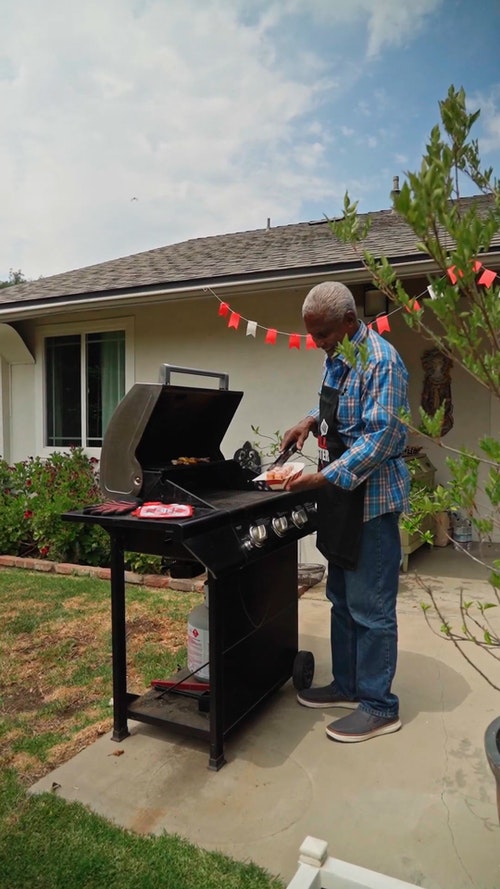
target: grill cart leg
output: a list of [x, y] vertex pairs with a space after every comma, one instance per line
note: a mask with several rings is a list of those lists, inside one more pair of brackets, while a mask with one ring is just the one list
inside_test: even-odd
[[210, 686], [211, 690], [210, 711], [210, 742], [208, 769], [215, 771], [220, 770], [226, 762], [224, 754], [224, 654], [223, 650], [224, 640], [223, 626], [224, 620], [224, 603], [221, 596], [216, 595], [217, 582], [209, 575], [208, 580], [209, 632]]
[[112, 647], [113, 697], [114, 718], [112, 740], [120, 741], [129, 735], [127, 720], [127, 703], [126, 648], [125, 591], [124, 562], [124, 548], [120, 534], [110, 532], [111, 562], [111, 601]]

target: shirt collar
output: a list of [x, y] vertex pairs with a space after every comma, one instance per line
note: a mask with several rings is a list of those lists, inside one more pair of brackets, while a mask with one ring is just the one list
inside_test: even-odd
[[[364, 341], [368, 335], [368, 329], [366, 324], [362, 320], [358, 319], [359, 323], [358, 327], [351, 339], [351, 342], [358, 345]], [[343, 355], [339, 354], [335, 354], [332, 359], [328, 356], [325, 357], [325, 363], [326, 367], [332, 367], [335, 361], [339, 361], [347, 365], [347, 363]]]
[[368, 334], [368, 329], [365, 323], [361, 320], [359, 320], [359, 324], [357, 329], [355, 333], [351, 339], [351, 342], [358, 344], [364, 341]]

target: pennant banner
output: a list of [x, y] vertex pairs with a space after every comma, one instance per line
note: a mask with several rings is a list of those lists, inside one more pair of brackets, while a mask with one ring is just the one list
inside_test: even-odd
[[493, 270], [484, 269], [484, 270], [478, 280], [478, 285], [483, 285], [489, 288], [491, 287], [497, 276], [497, 275]]
[[385, 331], [389, 331], [391, 330], [387, 314], [376, 318], [375, 322], [379, 333], [383, 333]]
[[[288, 346], [290, 350], [295, 349], [300, 350], [304, 338], [306, 350], [317, 349], [316, 343], [310, 334], [287, 333], [273, 328], [267, 328], [260, 325], [255, 321], [244, 318], [238, 313], [232, 310], [228, 303], [221, 300], [211, 288], [206, 288], [219, 302], [218, 315], [228, 318], [227, 327], [238, 330], [241, 320], [246, 321], [246, 335], [256, 338], [258, 327], [265, 331], [265, 343], [272, 345], [276, 344], [278, 336], [286, 336], [288, 340]], [[473, 260], [471, 264], [473, 272], [477, 275], [476, 284], [488, 288], [492, 287], [495, 281], [500, 277], [495, 271], [485, 268], [479, 260]], [[371, 329], [375, 328], [380, 334], [391, 331], [389, 316], [400, 310], [404, 307], [400, 305], [388, 314], [382, 314], [370, 322], [366, 321], [367, 327]], [[424, 291], [417, 297], [412, 297], [404, 308], [409, 312], [422, 312], [422, 307], [419, 302], [419, 298], [425, 296], [426, 291], [431, 300], [439, 299], [439, 294], [429, 284]], [[452, 285], [456, 285], [459, 278], [463, 278], [464, 272], [454, 265], [446, 269], [446, 273], [443, 278], [447, 276]]]
[[[459, 277], [463, 277], [463, 271], [454, 265], [447, 269], [447, 273], [450, 280], [454, 286], [457, 282]], [[473, 271], [477, 274], [483, 267], [482, 263], [478, 259], [471, 262]], [[484, 272], [488, 272], [488, 274], [492, 274], [495, 278], [497, 274], [485, 269]], [[482, 283], [480, 280], [478, 283]], [[486, 286], [491, 286], [487, 284]]]
[[421, 308], [416, 298], [415, 298], [411, 300], [410, 304], [405, 306], [406, 310], [411, 313], [411, 312], [416, 311], [420, 311]]

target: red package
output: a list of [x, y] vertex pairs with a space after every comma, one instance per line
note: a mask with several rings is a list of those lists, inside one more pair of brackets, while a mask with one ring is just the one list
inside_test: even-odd
[[159, 502], [147, 502], [140, 506], [130, 514], [140, 518], [155, 519], [184, 518], [189, 517], [193, 515], [193, 506], [186, 504], [166, 504]]

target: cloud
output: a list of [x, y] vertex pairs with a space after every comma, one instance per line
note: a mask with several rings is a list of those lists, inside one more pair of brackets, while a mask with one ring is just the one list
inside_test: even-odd
[[[480, 108], [481, 112], [479, 120], [479, 125], [481, 133], [479, 140], [480, 149], [482, 153], [487, 154], [500, 149], [500, 85], [496, 85], [488, 94], [482, 94], [478, 93], [467, 98], [467, 109], [470, 114]], [[487, 163], [487, 158], [484, 158], [485, 164]]]
[[[314, 196], [323, 185], [319, 178], [324, 143], [330, 138], [318, 119], [298, 129], [296, 124], [313, 111], [331, 84], [314, 54], [303, 54], [299, 77], [282, 69], [260, 23], [242, 24], [229, 2], [135, 3], [130, 0], [88, 0], [75, 16], [73, 7], [62, 0], [48, 0], [41, 16], [33, 16], [34, 2], [11, 6], [2, 31], [13, 36], [4, 43], [4, 62], [0, 69], [0, 98], [4, 112], [0, 145], [0, 198], [4, 219], [8, 219], [10, 256], [2, 245], [0, 267], [18, 266], [34, 277], [188, 237], [263, 224], [268, 214], [287, 217], [297, 213], [303, 196]], [[141, 200], [130, 204], [131, 195]]]
[[395, 0], [376, 0], [372, 2], [368, 2], [362, 4], [370, 14], [368, 26], [368, 39], [367, 54], [369, 58], [377, 57], [383, 48], [389, 46], [400, 46], [410, 39], [414, 40], [418, 33], [425, 25], [428, 17], [438, 11], [442, 4], [442, 0], [418, 0], [409, 4]]
[[[353, 24], [365, 26], [367, 35], [367, 57], [372, 58], [378, 56], [384, 47], [402, 45], [405, 41], [413, 40], [424, 27], [429, 17], [436, 13], [443, 5], [444, 0], [414, 0], [410, 4], [400, 0], [325, 0], [311, 0], [307, 6], [307, 15], [321, 24], [334, 24], [338, 26]], [[264, 27], [273, 28], [288, 17], [300, 15], [304, 10], [304, 0], [254, 0], [254, 9], [261, 9], [265, 7], [267, 11], [262, 20]]]
[[[251, 0], [169, 0], [88, 0], [77, 8], [65, 0], [27, 0], [3, 5], [0, 59], [0, 99], [2, 110], [0, 144], [0, 279], [7, 277], [9, 268], [20, 268], [29, 277], [47, 275], [190, 238], [260, 227], [271, 217], [273, 226], [323, 215], [352, 184], [373, 198], [388, 160], [390, 139], [378, 127], [390, 100], [390, 87], [376, 81], [378, 52], [413, 40], [440, 7], [441, 0], [416, 0], [410, 5], [391, 0]], [[493, 105], [486, 134], [493, 144], [498, 132]], [[398, 154], [409, 153], [408, 143], [398, 141]], [[352, 177], [352, 170], [369, 170], [362, 179]]]

